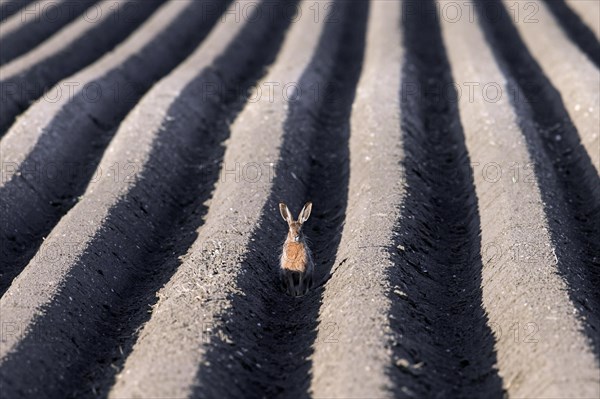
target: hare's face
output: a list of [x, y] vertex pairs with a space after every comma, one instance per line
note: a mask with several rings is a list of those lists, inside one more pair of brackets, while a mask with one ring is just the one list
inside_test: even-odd
[[295, 221], [289, 224], [288, 240], [295, 242], [300, 242], [302, 239], [302, 224], [298, 222]]
[[303, 240], [302, 233], [302, 228], [303, 224], [309, 217], [311, 212], [312, 206], [312, 202], [307, 202], [302, 209], [298, 217], [298, 220], [294, 220], [288, 208], [284, 203], [280, 203], [279, 207], [282, 218], [287, 222], [289, 227], [288, 236], [288, 240], [294, 242], [299, 242]]

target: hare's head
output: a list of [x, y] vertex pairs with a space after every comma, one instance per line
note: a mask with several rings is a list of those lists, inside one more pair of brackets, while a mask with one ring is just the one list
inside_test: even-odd
[[283, 218], [288, 224], [289, 228], [288, 235], [288, 240], [298, 242], [302, 240], [302, 228], [303, 224], [309, 217], [311, 212], [312, 206], [312, 202], [307, 202], [301, 210], [297, 220], [294, 220], [291, 213], [285, 203], [280, 203], [279, 205], [280, 213]]

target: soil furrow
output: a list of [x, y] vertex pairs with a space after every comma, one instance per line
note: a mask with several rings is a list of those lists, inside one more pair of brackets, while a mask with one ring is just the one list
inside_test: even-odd
[[[90, 16], [85, 14], [33, 50], [0, 68], [0, 137], [4, 134], [18, 115], [59, 81], [98, 59], [129, 35], [165, 1], [163, 0], [105, 0], [91, 9]], [[52, 99], [57, 93], [46, 93]]]
[[581, 0], [566, 0], [569, 7], [577, 13], [577, 14], [586, 24], [593, 32], [598, 40], [600, 40], [600, 3], [595, 1]]
[[[596, 170], [600, 174], [600, 73], [596, 65], [569, 40], [552, 15], [542, 3], [534, 1], [529, 4], [537, 6], [538, 11], [536, 15], [538, 23], [517, 23], [516, 26], [524, 42], [546, 76], [559, 92], [566, 111], [571, 119], [581, 138], [581, 142], [588, 154]], [[600, 57], [600, 44], [598, 44], [598, 57]]]
[[570, 7], [566, 4], [564, 0], [544, 0], [545, 4], [555, 17], [568, 36], [591, 61], [595, 64], [597, 68], [600, 68], [600, 43], [594, 33]]
[[[206, 376], [198, 376], [199, 370], [211, 371], [206, 351], [227, 339], [231, 319], [226, 317], [232, 309], [234, 297], [241, 292], [237, 281], [245, 275], [254, 280], [261, 294], [285, 298], [279, 291], [277, 275], [278, 264], [273, 264], [256, 280], [256, 273], [244, 268], [244, 259], [250, 256], [271, 260], [271, 254], [279, 251], [283, 236], [270, 243], [267, 253], [247, 254], [253, 232], [260, 221], [261, 213], [271, 194], [273, 181], [273, 165], [280, 157], [280, 151], [289, 107], [296, 101], [308, 104], [315, 103], [314, 91], [298, 86], [326, 25], [322, 12], [331, 10], [331, 2], [303, 1], [278, 56], [269, 73], [255, 88], [259, 94], [255, 101], [250, 102], [231, 127], [231, 137], [226, 150], [219, 180], [203, 226], [198, 231], [198, 238], [181, 262], [175, 274], [159, 293], [159, 299], [111, 393], [113, 397], [145, 396], [149, 395], [219, 397], [227, 393], [242, 397], [257, 395], [262, 393], [247, 385], [247, 371], [240, 375], [241, 380], [233, 373], [228, 373], [225, 380], [214, 380]], [[270, 367], [245, 356], [251, 348], [238, 341], [234, 346], [238, 350], [225, 361], [257, 370], [258, 377], [262, 366]], [[246, 341], [253, 345], [264, 332], [257, 331], [257, 313], [264, 313], [257, 302], [257, 309], [245, 314]], [[274, 207], [266, 212], [276, 220], [280, 218], [278, 210]], [[328, 73], [330, 65], [323, 63], [323, 73]], [[224, 367], [218, 369], [220, 373], [227, 373]], [[279, 233], [286, 234], [281, 224]], [[170, 333], [165, 335], [165, 327]]]
[[28, 5], [32, 3], [37, 0], [2, 0], [0, 3], [0, 22], [5, 20], [18, 12]]
[[[317, 87], [316, 97], [290, 104], [281, 151], [281, 158], [276, 165], [272, 192], [263, 209], [259, 227], [253, 233], [236, 282], [240, 292], [231, 297], [231, 311], [220, 315], [227, 326], [227, 341], [213, 340], [205, 356], [206, 362], [198, 371], [199, 386], [195, 396], [234, 397], [243, 391], [246, 397], [309, 397], [313, 347], [323, 343], [316, 342], [319, 309], [323, 290], [319, 288], [296, 300], [278, 290], [277, 274], [272, 272], [278, 265], [278, 253], [288, 227], [275, 210], [279, 202], [285, 202], [296, 215], [307, 199], [314, 203], [311, 219], [304, 228], [314, 255], [316, 285], [322, 284], [331, 271], [341, 236], [341, 229], [345, 219], [349, 171], [349, 118], [356, 85], [361, 70], [368, 3], [363, 1], [337, 1], [334, 5], [313, 58], [297, 84], [304, 94]], [[236, 375], [235, 388], [225, 383], [230, 375]], [[243, 359], [238, 359], [240, 348], [243, 352]]]
[[[12, 280], [34, 254], [42, 239], [76, 202], [90, 180], [98, 179], [102, 174], [116, 174], [123, 165], [117, 165], [96, 172], [96, 167], [117, 126], [154, 82], [168, 73], [196, 47], [217, 20], [225, 5], [222, 1], [181, 1], [166, 4], [118, 48], [79, 73], [62, 81], [55, 87], [59, 91], [69, 87], [75, 91], [60, 97], [57, 102], [44, 97], [30, 108], [13, 126], [0, 143], [0, 156], [3, 172], [0, 188], [0, 208], [5, 216], [0, 227], [2, 281], [0, 285], [0, 293], [4, 292]], [[125, 174], [132, 172], [120, 170]]]
[[[503, 397], [502, 382], [495, 368], [496, 360], [495, 343], [482, 302], [480, 220], [471, 167], [457, 105], [451, 70], [442, 39], [434, 1], [408, 2], [403, 20], [405, 57], [402, 73], [401, 107], [404, 156], [403, 168], [406, 172], [406, 195], [396, 229], [397, 233], [395, 260], [399, 266], [390, 271], [390, 283], [405, 292], [410, 301], [395, 300], [392, 305], [392, 329], [408, 337], [418, 337], [418, 345], [407, 348], [411, 361], [418, 365], [413, 393], [420, 397]], [[409, 316], [414, 322], [407, 322]]]
[[[258, 398], [299, 398], [400, 397], [415, 398], [600, 397], [600, 165], [600, 2], [596, 0], [478, 0], [472, 4], [445, 0], [0, 0], [0, 396], [14, 398], [145, 397]], [[304, 230], [315, 260], [315, 286], [305, 297], [293, 298], [284, 293], [279, 278], [280, 253], [288, 228], [278, 209], [282, 201], [296, 214], [307, 200], [314, 204]]]
[[89, 7], [94, 5], [98, 0], [42, 0], [29, 5], [0, 25], [0, 65], [3, 65], [28, 51], [83, 13]]
[[[255, 11], [261, 18], [252, 18], [246, 26], [229, 16], [230, 22], [220, 26], [194, 55], [149, 93], [122, 125], [100, 166], [143, 159], [131, 181], [115, 183], [111, 176], [90, 185], [82, 200], [55, 229], [44, 245], [63, 242], [74, 235], [69, 233], [79, 220], [101, 219], [100, 226], [86, 244], [63, 255], [61, 259], [75, 259], [61, 264], [60, 290], [43, 309], [43, 316], [36, 317], [27, 335], [5, 359], [1, 369], [4, 378], [10, 382], [16, 381], [31, 392], [37, 389], [74, 396], [107, 391], [118, 368], [131, 349], [135, 334], [147, 317], [148, 305], [154, 302], [154, 293], [170, 277], [177, 264], [177, 259], [193, 241], [205, 211], [204, 205], [218, 176], [218, 168], [223, 152], [222, 144], [228, 134], [228, 122], [238, 111], [249, 88], [274, 56], [291, 16], [285, 9], [294, 3], [267, 1]], [[54, 363], [52, 373], [61, 373], [73, 385], [57, 387], [35, 376], [30, 382], [23, 374], [31, 375], [32, 366], [41, 368], [34, 376], [50, 374], [44, 368], [46, 363]], [[65, 327], [77, 326], [61, 343], [35, 342], [42, 332]], [[18, 278], [14, 288], [23, 291], [36, 284], [32, 279]], [[23, 273], [31, 275], [45, 267], [43, 262], [33, 261]], [[78, 353], [76, 362], [61, 365], [59, 355]], [[128, 147], [135, 137], [145, 143], [137, 152]], [[4, 311], [22, 303], [6, 299]], [[157, 108], [162, 110], [156, 117], [149, 117], [148, 112], [156, 112]], [[13, 364], [30, 364], [26, 371]], [[209, 86], [219, 90], [210, 94], [206, 91]], [[87, 315], [81, 309], [97, 309]], [[104, 208], [101, 216], [97, 216], [99, 208]], [[198, 98], [205, 99], [198, 108]], [[141, 138], [138, 129], [146, 133]], [[23, 316], [13, 311], [12, 316]]]
[[478, 21], [464, 18], [457, 22], [441, 21], [455, 82], [462, 94], [458, 100], [461, 119], [472, 164], [481, 220], [481, 254], [483, 261], [482, 282], [483, 302], [495, 336], [499, 373], [510, 397], [597, 397], [599, 393], [598, 368], [592, 349], [577, 317], [567, 291], [567, 285], [558, 273], [548, 221], [545, 215], [539, 186], [533, 177], [533, 165], [515, 112], [510, 101], [510, 93], [504, 90], [506, 82], [481, 32]]
[[[511, 21], [507, 12], [500, 1], [481, 1], [477, 6], [481, 26], [507, 81], [507, 92], [512, 93], [511, 100], [517, 112], [519, 123], [534, 165], [535, 176], [540, 188], [545, 213], [548, 220], [560, 272], [569, 285], [569, 293], [598, 357], [600, 353], [598, 341], [600, 326], [597, 316], [600, 312], [600, 231], [597, 227], [600, 223], [600, 179], [587, 153], [581, 144], [578, 132], [565, 108], [561, 95], [547, 78], [537, 62], [529, 52]], [[494, 18], [485, 17], [489, 7], [493, 7], [496, 13]]]
[[401, 85], [400, 68], [402, 60], [401, 32], [400, 28], [401, 2], [375, 1], [370, 4], [365, 60], [352, 109], [350, 132], [350, 173], [347, 210], [340, 243], [330, 278], [324, 286], [319, 314], [319, 326], [313, 358], [311, 392], [314, 397], [369, 397], [410, 396], [415, 378], [403, 368], [393, 365], [402, 361], [392, 353], [392, 347], [400, 345], [399, 335], [390, 330], [390, 318], [391, 303], [397, 300], [398, 287], [391, 287], [386, 276], [389, 270], [397, 267], [389, 253], [394, 241], [394, 225], [399, 216], [404, 193], [401, 163], [403, 156], [401, 139], [399, 94]]

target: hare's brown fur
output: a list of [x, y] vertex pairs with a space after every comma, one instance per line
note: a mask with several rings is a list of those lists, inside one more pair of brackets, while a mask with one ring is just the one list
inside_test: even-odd
[[297, 242], [288, 242], [287, 239], [283, 249], [284, 255], [282, 258], [281, 268], [288, 270], [299, 272], [305, 272], [307, 264], [308, 258], [307, 250], [304, 244]]

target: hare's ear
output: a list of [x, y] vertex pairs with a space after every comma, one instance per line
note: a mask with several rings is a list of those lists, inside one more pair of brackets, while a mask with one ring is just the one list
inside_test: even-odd
[[312, 202], [307, 202], [302, 209], [300, 213], [298, 218], [298, 222], [302, 224], [303, 223], [308, 219], [311, 213], [312, 207]]
[[292, 218], [291, 213], [285, 203], [279, 203], [279, 208], [281, 215], [285, 221], [289, 224], [293, 221]]

